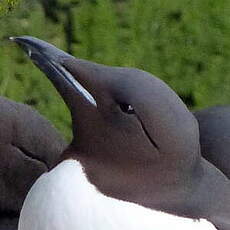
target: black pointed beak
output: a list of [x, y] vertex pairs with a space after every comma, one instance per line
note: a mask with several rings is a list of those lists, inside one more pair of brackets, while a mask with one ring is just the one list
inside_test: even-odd
[[63, 64], [65, 60], [75, 60], [75, 58], [67, 53], [46, 42], [36, 38], [28, 36], [24, 36], [20, 37], [10, 37], [10, 40], [16, 42], [28, 55], [37, 67], [43, 71], [52, 82], [61, 95], [65, 101], [67, 105], [71, 106], [70, 101], [71, 103], [71, 98], [77, 94], [80, 96], [84, 104], [88, 104], [92, 106], [96, 107], [97, 105], [96, 101], [92, 95], [80, 84], [64, 66]]

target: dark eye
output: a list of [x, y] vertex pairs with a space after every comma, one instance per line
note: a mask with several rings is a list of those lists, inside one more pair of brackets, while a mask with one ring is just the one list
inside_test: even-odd
[[120, 104], [120, 109], [121, 107], [122, 112], [129, 114], [135, 114], [135, 112], [133, 108], [130, 104], [128, 104], [122, 103], [124, 104]]

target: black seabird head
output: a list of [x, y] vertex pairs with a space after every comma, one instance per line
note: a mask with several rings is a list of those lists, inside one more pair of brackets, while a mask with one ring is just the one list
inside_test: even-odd
[[[72, 144], [85, 154], [93, 154], [100, 153], [106, 151], [106, 155], [110, 155], [117, 158], [120, 154], [124, 157], [129, 157], [130, 152], [132, 158], [135, 156], [142, 159], [146, 157], [152, 159], [156, 158], [160, 155], [186, 155], [187, 159], [199, 151], [199, 147], [197, 122], [177, 95], [162, 81], [148, 73], [137, 69], [127, 68], [109, 67], [83, 60], [77, 59], [70, 55], [45, 42], [35, 38], [26, 36], [22, 37], [10, 38], [23, 47], [34, 62], [49, 78], [62, 96], [72, 113], [74, 139]], [[99, 148], [100, 144], [104, 145], [102, 149]], [[109, 145], [107, 150], [106, 143], [107, 141]], [[93, 150], [94, 153], [89, 152]], [[126, 154], [127, 149], [129, 153]]]
[[[129, 200], [133, 196], [136, 203], [140, 197], [141, 203], [145, 203], [150, 206], [148, 196], [153, 193], [156, 199], [151, 201], [157, 207], [159, 201], [161, 208], [164, 201], [159, 197], [164, 197], [165, 201], [163, 205], [167, 206], [167, 195], [173, 202], [175, 194], [169, 190], [181, 190], [181, 201], [185, 195], [182, 184], [188, 183], [188, 174], [194, 173], [199, 157], [199, 134], [197, 121], [180, 99], [164, 82], [148, 73], [134, 68], [126, 68], [110, 67], [75, 58], [51, 45], [36, 38], [25, 36], [11, 39], [23, 47], [35, 64], [48, 76], [63, 98], [71, 111], [72, 117], [74, 138], [71, 145], [67, 151], [82, 161], [89, 178], [104, 192], [120, 198]], [[145, 180], [145, 185], [138, 186], [139, 182]], [[143, 191], [146, 195], [143, 202]], [[142, 192], [142, 196], [137, 196]]]

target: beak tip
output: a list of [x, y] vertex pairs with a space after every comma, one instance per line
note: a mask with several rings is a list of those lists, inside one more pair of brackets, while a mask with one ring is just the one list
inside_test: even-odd
[[16, 39], [17, 38], [12, 36], [8, 38], [10, 39], [8, 40], [12, 41], [15, 41]]
[[26, 38], [29, 39], [25, 36], [21, 36], [17, 37], [15, 36], [10, 36], [8, 39], [13, 42], [15, 42], [19, 44], [26, 40]]
[[29, 42], [35, 40], [35, 38], [28, 36], [17, 36], [19, 37], [15, 36], [10, 36], [9, 39], [10, 41], [17, 42]]

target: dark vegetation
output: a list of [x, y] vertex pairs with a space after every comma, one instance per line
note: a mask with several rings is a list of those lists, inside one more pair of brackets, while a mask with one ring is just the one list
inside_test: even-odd
[[137, 0], [22, 0], [14, 10], [0, 19], [0, 94], [18, 101], [32, 105], [55, 124], [66, 136], [70, 139], [70, 120], [67, 109], [58, 95], [48, 81], [20, 50], [6, 40], [8, 36], [25, 35], [32, 35], [48, 41], [78, 57], [109, 65], [130, 66], [140, 68], [150, 72], [164, 80], [176, 91], [191, 109], [198, 109], [218, 104], [230, 104], [230, 1], [198, 0], [147, 0], [143, 1]]

